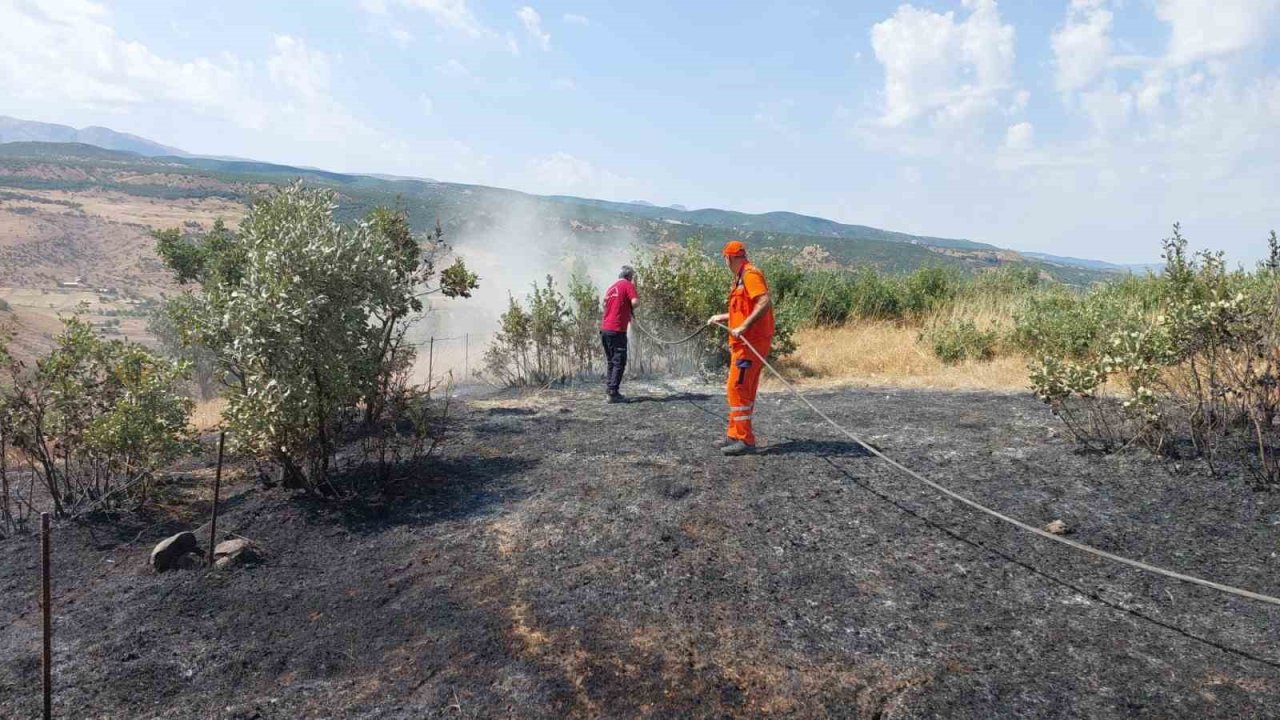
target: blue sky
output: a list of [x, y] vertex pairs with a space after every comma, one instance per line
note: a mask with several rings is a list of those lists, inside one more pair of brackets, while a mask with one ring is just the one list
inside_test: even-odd
[[479, 0], [319, 0], [309, 3], [0, 0], [0, 114], [75, 125], [100, 124], [200, 153], [232, 155], [346, 171], [381, 172], [606, 198], [760, 211], [783, 209], [904, 231], [982, 240], [1014, 248], [1123, 261], [1151, 261], [1171, 223], [1179, 219], [1194, 243], [1226, 249], [1239, 261], [1260, 257], [1267, 231], [1280, 224], [1275, 175], [1280, 163], [1280, 0], [973, 0], [898, 2], [483, 2]]

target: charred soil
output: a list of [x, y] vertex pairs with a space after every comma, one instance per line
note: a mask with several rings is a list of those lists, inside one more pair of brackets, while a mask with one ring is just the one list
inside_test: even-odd
[[[402, 479], [383, 496], [358, 503], [318, 502], [251, 485], [232, 491], [218, 528], [255, 541], [265, 553], [261, 563], [229, 571], [150, 572], [145, 563], [151, 545], [180, 526], [172, 521], [62, 522], [55, 528], [55, 714], [78, 718], [1034, 717], [1274, 717], [1280, 696], [1280, 609], [1114, 566], [998, 524], [936, 495], [844, 441], [783, 395], [764, 395], [755, 413], [765, 452], [729, 461], [713, 447], [723, 431], [723, 400], [714, 388], [656, 385], [638, 388], [631, 404], [605, 405], [599, 392], [561, 391], [470, 400], [432, 470]], [[1140, 454], [1101, 456], [1076, 453], [1044, 407], [1019, 394], [858, 390], [815, 394], [813, 401], [896, 459], [1005, 513], [1039, 525], [1062, 519], [1078, 540], [1176, 570], [1275, 595], [1280, 497], [1251, 491], [1247, 479], [1219, 478]], [[0, 541], [0, 717], [34, 718], [39, 706], [36, 540], [19, 537]]]

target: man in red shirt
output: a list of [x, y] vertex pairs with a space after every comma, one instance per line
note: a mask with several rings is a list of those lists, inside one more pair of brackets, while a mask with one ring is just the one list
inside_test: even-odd
[[746, 248], [742, 241], [732, 240], [724, 246], [722, 253], [734, 278], [728, 301], [728, 312], [708, 318], [711, 324], [727, 324], [729, 331], [730, 362], [727, 392], [729, 419], [726, 435], [720, 446], [725, 455], [741, 455], [753, 453], [757, 448], [752, 426], [754, 405], [763, 365], [761, 359], [768, 356], [775, 328], [771, 298], [764, 274], [748, 260]]
[[618, 280], [605, 291], [603, 314], [600, 330], [607, 364], [607, 390], [609, 403], [627, 402], [619, 391], [626, 365], [628, 348], [628, 338], [627, 333], [638, 298], [633, 282], [634, 272], [633, 268], [623, 265]]

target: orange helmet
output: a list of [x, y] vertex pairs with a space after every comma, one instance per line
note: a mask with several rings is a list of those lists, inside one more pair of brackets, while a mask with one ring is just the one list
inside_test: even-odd
[[725, 257], [746, 257], [746, 247], [740, 240], [731, 240], [723, 246], [722, 255]]

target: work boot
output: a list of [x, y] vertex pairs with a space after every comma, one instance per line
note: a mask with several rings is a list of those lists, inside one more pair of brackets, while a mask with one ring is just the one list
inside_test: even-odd
[[715, 446], [716, 448], [721, 450], [741, 441], [730, 437], [723, 437], [716, 441]]
[[624, 396], [619, 393], [612, 393], [608, 395], [607, 403], [612, 404], [627, 403], [628, 399]]
[[729, 456], [739, 456], [753, 454], [756, 452], [756, 446], [739, 440], [725, 446], [721, 450], [724, 455]]

